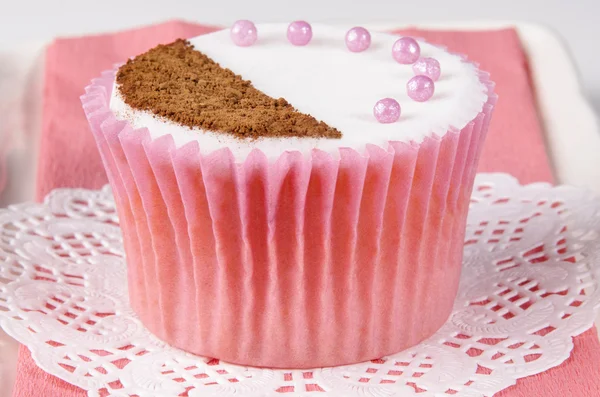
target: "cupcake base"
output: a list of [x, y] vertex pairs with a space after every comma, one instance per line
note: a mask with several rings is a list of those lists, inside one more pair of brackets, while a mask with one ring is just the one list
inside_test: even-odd
[[195, 141], [178, 148], [169, 134], [153, 141], [147, 129], [132, 130], [127, 122], [117, 121], [108, 107], [115, 72], [109, 72], [89, 86], [82, 100], [113, 189], [123, 231], [128, 269], [129, 293], [132, 306], [149, 330], [171, 345], [199, 355], [215, 357], [233, 363], [280, 368], [307, 368], [349, 364], [392, 354], [416, 344], [435, 333], [450, 315], [459, 280], [466, 218], [475, 172], [495, 99], [487, 74], [480, 77], [489, 88], [489, 99], [482, 112], [461, 131], [452, 129], [442, 136], [431, 136], [418, 143], [390, 142], [387, 148], [369, 145], [364, 153], [342, 148], [338, 159], [317, 149], [308, 156], [288, 151], [273, 161], [256, 149], [242, 163], [237, 163], [228, 148], [204, 155]]

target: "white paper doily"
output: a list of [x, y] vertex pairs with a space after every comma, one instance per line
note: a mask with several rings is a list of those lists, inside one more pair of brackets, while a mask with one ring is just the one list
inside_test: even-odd
[[357, 365], [311, 370], [276, 370], [249, 368], [191, 355], [163, 344], [144, 328], [129, 306], [121, 235], [110, 189], [95, 191], [66, 189], [54, 191], [43, 204], [23, 204], [0, 211], [0, 322], [5, 331], [28, 347], [38, 365], [46, 371], [88, 391], [88, 396], [115, 397], [145, 396], [344, 397], [459, 396], [466, 397], [489, 396], [514, 384], [516, 380], [555, 367], [567, 359], [573, 347], [572, 338], [591, 327], [600, 301], [598, 285], [600, 254], [600, 200], [589, 192], [569, 187], [551, 187], [545, 184], [521, 186], [510, 176], [499, 174], [478, 174], [472, 200], [466, 236], [463, 275], [453, 314], [440, 331], [420, 345], [395, 355]]

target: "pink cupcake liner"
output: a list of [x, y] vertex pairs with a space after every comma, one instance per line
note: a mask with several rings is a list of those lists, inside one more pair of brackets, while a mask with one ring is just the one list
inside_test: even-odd
[[315, 149], [309, 157], [290, 151], [271, 161], [259, 150], [252, 151], [245, 161], [237, 163], [228, 148], [203, 155], [196, 141], [177, 148], [170, 134], [153, 140], [146, 129], [133, 130], [127, 122], [118, 121], [108, 107], [115, 71], [109, 71], [86, 88], [82, 101], [112, 186], [124, 234], [131, 305], [148, 329], [169, 344], [190, 352], [239, 364], [285, 368], [305, 368], [340, 365], [368, 360], [401, 351], [431, 336], [448, 318], [458, 286], [468, 205], [477, 165], [496, 98], [488, 74], [480, 74], [488, 90], [488, 101], [479, 115], [462, 130], [450, 129], [442, 136], [429, 136], [419, 143], [390, 142], [387, 148], [369, 144], [364, 153], [341, 147], [339, 159]]

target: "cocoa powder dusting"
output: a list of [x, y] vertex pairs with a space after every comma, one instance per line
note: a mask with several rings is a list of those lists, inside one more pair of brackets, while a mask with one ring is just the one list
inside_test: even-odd
[[195, 50], [188, 41], [180, 39], [169, 45], [160, 45], [129, 61], [119, 69], [116, 79], [121, 95], [125, 103], [134, 109], [148, 111], [172, 121], [191, 128], [197, 127], [201, 129], [232, 134], [240, 138], [282, 137], [341, 138], [341, 133], [336, 129], [331, 127], [309, 115], [298, 112], [283, 98], [275, 99], [270, 97], [253, 87], [250, 81], [244, 80], [230, 70], [223, 68], [204, 54]]

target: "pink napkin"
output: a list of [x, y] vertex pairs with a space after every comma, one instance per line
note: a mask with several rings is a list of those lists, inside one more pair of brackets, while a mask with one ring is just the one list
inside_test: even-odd
[[[48, 49], [47, 56], [42, 138], [36, 194], [39, 200], [55, 187], [80, 187], [97, 188], [107, 182], [93, 139], [80, 106], [79, 97], [90, 80], [112, 66], [159, 43], [169, 42], [178, 37], [190, 37], [211, 31], [216, 28], [179, 22], [170, 23], [114, 34], [81, 38], [56, 40]], [[496, 31], [478, 32], [439, 32], [412, 30], [408, 33], [448, 47], [452, 51], [466, 54], [492, 74], [500, 97], [480, 164], [480, 171], [501, 171], [513, 174], [523, 183], [538, 181], [554, 181], [545, 148], [539, 120], [537, 116], [527, 61], [515, 31], [510, 29]], [[576, 338], [573, 354], [564, 364], [543, 374], [519, 380], [517, 385], [499, 393], [499, 397], [540, 397], [550, 395], [581, 397], [597, 397], [600, 387], [600, 345], [594, 329]], [[19, 355], [18, 373], [13, 397], [26, 397], [40, 395], [48, 397], [84, 397], [87, 393], [39, 370], [25, 347], [21, 347]]]

